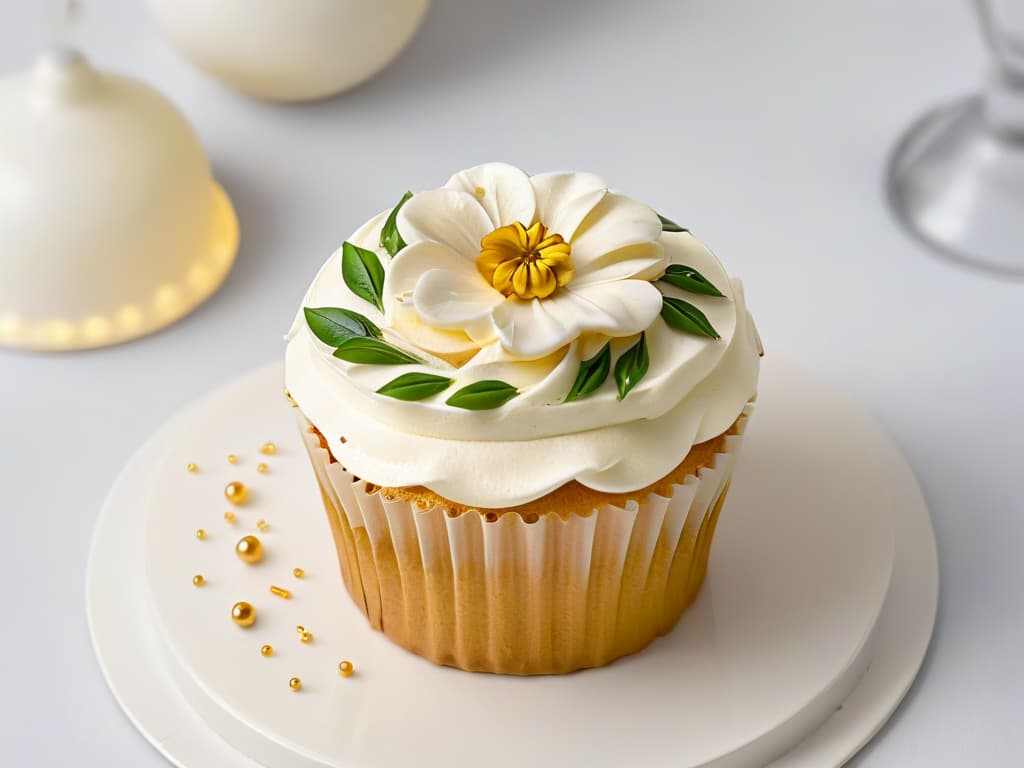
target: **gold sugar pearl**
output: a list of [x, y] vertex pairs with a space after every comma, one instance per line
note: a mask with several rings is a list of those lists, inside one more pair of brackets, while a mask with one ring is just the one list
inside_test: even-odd
[[239, 626], [245, 628], [251, 627], [256, 622], [256, 610], [250, 603], [242, 601], [234, 604], [231, 611], [232, 620]]
[[260, 651], [261, 655], [268, 658], [274, 655], [274, 650], [272, 646], [268, 644], [264, 644], [266, 645], [261, 646]]
[[242, 505], [248, 498], [248, 489], [242, 482], [236, 481], [232, 481], [227, 484], [224, 489], [224, 494], [228, 501], [236, 505]]
[[234, 524], [238, 518], [235, 513], [231, 511], [226, 511], [223, 516], [225, 521], [230, 524]]
[[290, 599], [291, 595], [290, 591], [275, 585], [270, 585], [269, 591], [273, 594], [284, 599]]
[[192, 473], [196, 473], [199, 469], [197, 464], [193, 463], [187, 463], [186, 468], [187, 472]]
[[261, 473], [267, 473], [270, 469], [266, 463], [259, 463], [257, 466], [257, 471]]
[[263, 545], [256, 536], [248, 535], [241, 538], [236, 544], [235, 550], [238, 557], [244, 562], [248, 564], [257, 564], [262, 560], [264, 553]]
[[338, 670], [339, 674], [343, 677], [350, 677], [354, 672], [354, 665], [349, 661], [345, 660], [340, 662], [338, 666]]
[[297, 677], [294, 677], [289, 680], [288, 684], [290, 689], [294, 692], [299, 692], [302, 688], [302, 683], [301, 679]]
[[260, 519], [255, 523], [258, 530], [262, 532], [266, 532], [270, 527], [268, 523], [264, 519]]
[[314, 638], [312, 633], [308, 631], [303, 631], [300, 635], [300, 642], [307, 644], [311, 643]]
[[293, 569], [293, 576], [297, 579], [303, 579], [305, 575], [304, 569], [298, 567]]
[[277, 447], [275, 443], [271, 441], [267, 441], [261, 446], [260, 450], [262, 454], [267, 455], [273, 455], [277, 453]]
[[197, 574], [192, 577], [192, 582], [195, 587], [202, 587], [206, 582], [205, 577], [201, 574]]
[[238, 460], [238, 459], [237, 455], [233, 454], [228, 454], [227, 459], [229, 463], [233, 464], [237, 464]]
[[207, 534], [204, 529], [201, 528], [196, 530], [195, 537], [199, 540], [203, 540], [206, 538]]

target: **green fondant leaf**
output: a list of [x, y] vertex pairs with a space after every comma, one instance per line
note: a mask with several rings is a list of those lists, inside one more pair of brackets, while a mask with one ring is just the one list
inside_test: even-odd
[[661, 315], [667, 324], [678, 330], [719, 340], [720, 336], [703, 312], [695, 306], [683, 300], [663, 295], [663, 303]]
[[659, 214], [657, 214], [662, 224], [662, 230], [666, 232], [689, 232], [689, 230], [677, 224], [671, 220]]
[[686, 265], [671, 264], [660, 280], [687, 291], [715, 297], [724, 297], [724, 294], [697, 270]]
[[384, 278], [384, 271], [376, 254], [369, 250], [357, 246], [347, 241], [343, 244], [342, 253], [342, 273], [345, 283], [353, 293], [371, 303], [379, 310], [383, 312], [382, 293]]
[[326, 344], [336, 347], [346, 340], [353, 337], [381, 337], [381, 331], [376, 325], [363, 315], [347, 309], [330, 307], [312, 308], [303, 309], [307, 324], [315, 336]]
[[422, 361], [385, 341], [370, 337], [352, 337], [343, 341], [333, 353], [335, 357], [353, 363], [381, 365], [396, 365], [422, 362]]
[[482, 380], [462, 388], [452, 395], [446, 402], [450, 406], [471, 410], [487, 410], [499, 407], [513, 398], [518, 394], [518, 390], [508, 383], [497, 380]]
[[610, 344], [605, 344], [598, 354], [587, 360], [582, 361], [575, 381], [565, 398], [564, 402], [570, 402], [585, 397], [598, 389], [605, 381], [610, 371], [611, 359]]
[[418, 401], [442, 392], [454, 383], [454, 379], [426, 373], [410, 372], [401, 375], [379, 388], [377, 393], [401, 400], [410, 401]]
[[411, 191], [407, 191], [389, 215], [382, 229], [379, 242], [381, 247], [383, 247], [392, 258], [407, 245], [401, 236], [397, 228], [397, 215], [404, 204], [413, 196]]
[[646, 342], [645, 334], [641, 333], [639, 340], [622, 354], [616, 362], [614, 372], [618, 388], [618, 400], [624, 399], [631, 390], [648, 372], [650, 362]]

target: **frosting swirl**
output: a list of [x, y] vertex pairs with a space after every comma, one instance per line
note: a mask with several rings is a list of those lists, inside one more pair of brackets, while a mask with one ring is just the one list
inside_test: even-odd
[[[760, 344], [738, 281], [731, 280], [717, 259], [687, 231], [663, 231], [662, 221], [649, 207], [608, 190], [601, 180], [587, 173], [528, 176], [510, 166], [490, 164], [456, 174], [443, 188], [413, 195], [392, 218], [405, 245], [390, 261], [381, 242], [387, 211], [368, 221], [348, 242], [377, 256], [384, 270], [379, 309], [345, 282], [343, 248], [330, 257], [308, 291], [302, 307], [334, 307], [359, 313], [380, 329], [381, 341], [418, 359], [398, 365], [371, 365], [339, 359], [310, 329], [301, 309], [288, 337], [286, 376], [288, 389], [306, 416], [322, 431], [337, 459], [357, 475], [382, 486], [423, 486], [464, 505], [497, 508], [526, 503], [573, 479], [600, 491], [625, 492], [651, 484], [675, 468], [692, 446], [726, 431], [756, 391]], [[649, 362], [623, 398], [611, 376], [583, 398], [565, 401], [584, 364], [608, 347], [615, 363], [641, 342]], [[480, 381], [507, 383], [514, 397], [486, 411], [451, 407], [447, 395]], [[413, 401], [386, 396], [377, 391], [406, 372], [452, 382], [445, 392]], [[674, 298], [696, 308], [720, 338], [682, 332], [662, 318], [663, 302]], [[722, 291], [724, 296], [697, 294], [660, 280], [669, 265], [686, 265]]]

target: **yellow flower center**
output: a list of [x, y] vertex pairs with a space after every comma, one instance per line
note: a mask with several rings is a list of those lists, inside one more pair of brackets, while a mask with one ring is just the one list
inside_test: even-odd
[[571, 281], [574, 275], [570, 246], [559, 234], [548, 234], [546, 227], [538, 222], [527, 229], [521, 222], [497, 228], [482, 239], [480, 252], [476, 262], [479, 272], [504, 296], [514, 296], [521, 299], [546, 298]]

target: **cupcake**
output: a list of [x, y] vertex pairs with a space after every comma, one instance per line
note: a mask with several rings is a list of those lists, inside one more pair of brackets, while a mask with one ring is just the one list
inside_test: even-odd
[[761, 348], [739, 284], [689, 231], [588, 173], [530, 174], [497, 162], [456, 173], [443, 187], [405, 196], [357, 230], [324, 265], [307, 293], [287, 340], [286, 380], [323, 499], [347, 591], [371, 624], [401, 646], [436, 663], [472, 671], [546, 675], [599, 666], [640, 650], [673, 627], [701, 588], [714, 532], [755, 397]]

